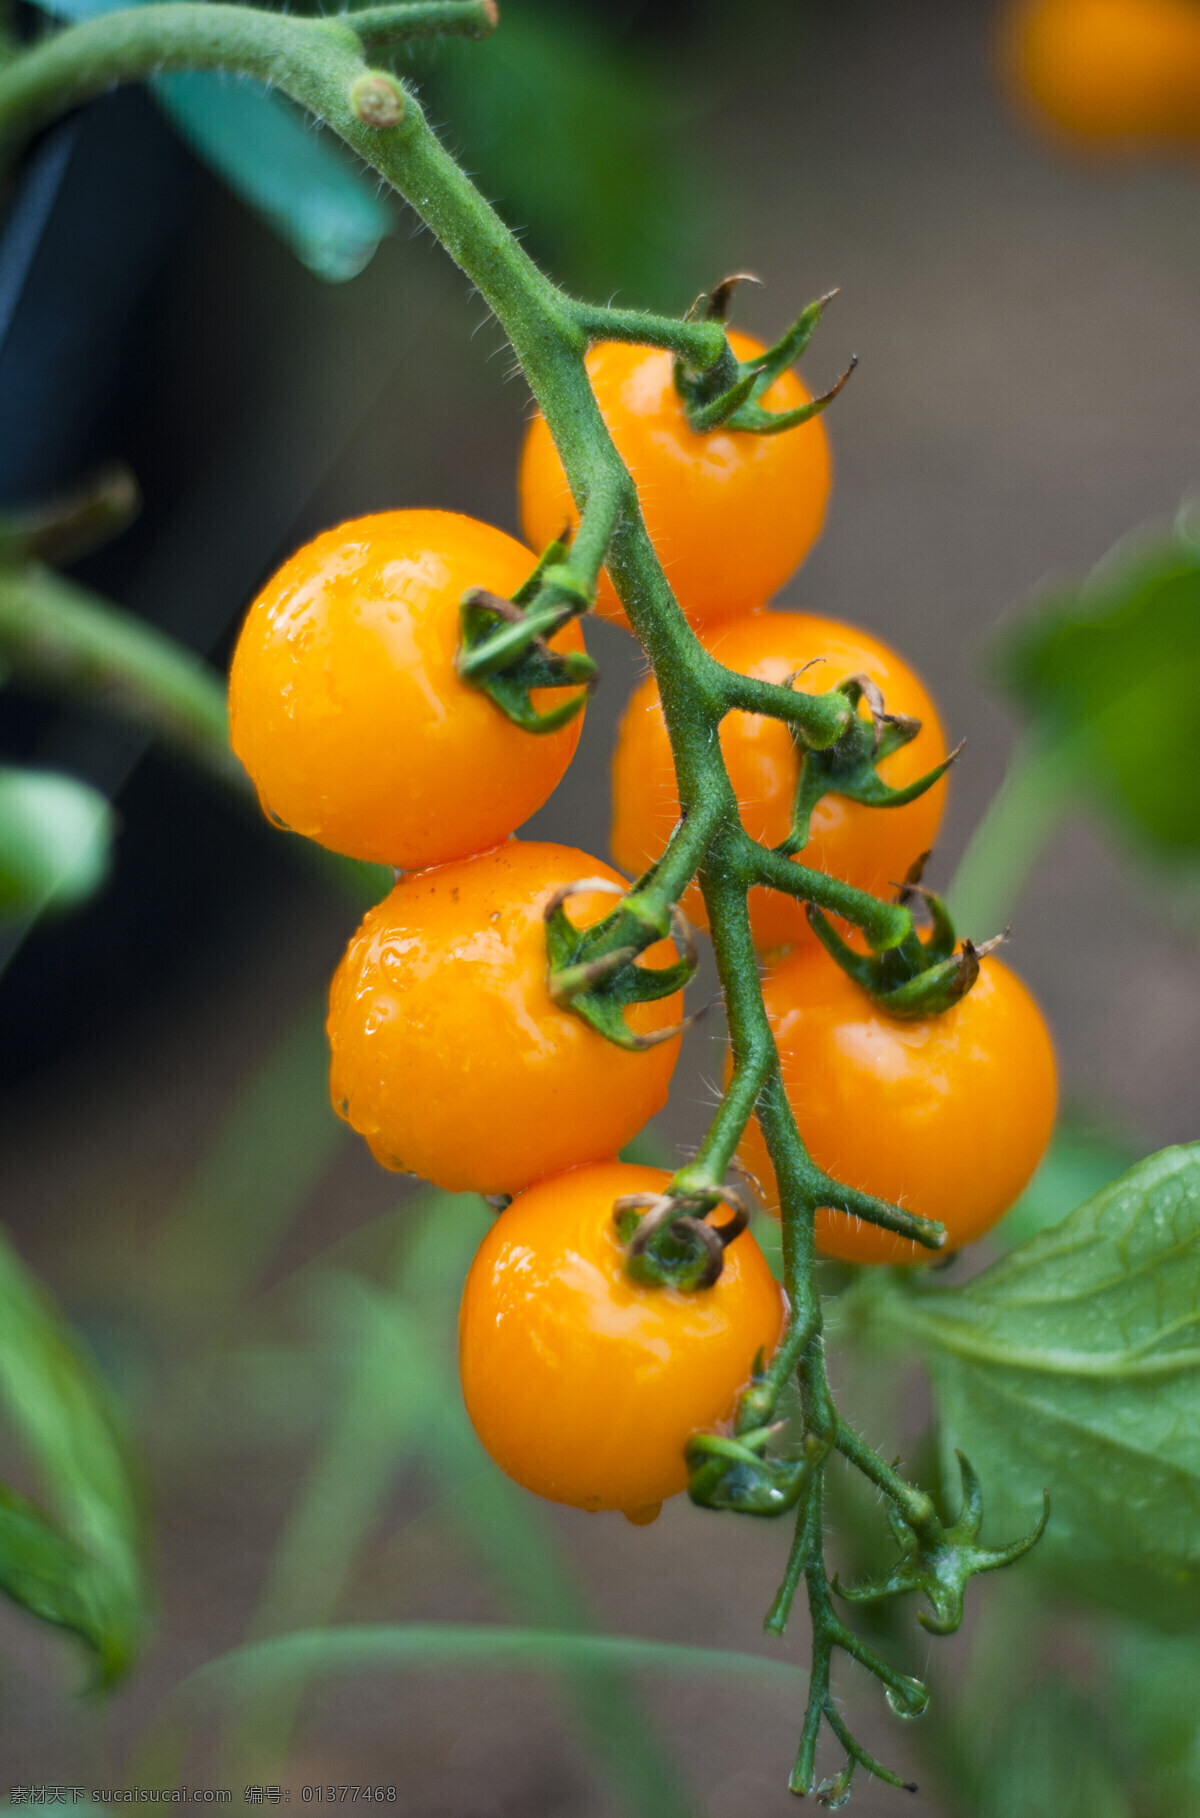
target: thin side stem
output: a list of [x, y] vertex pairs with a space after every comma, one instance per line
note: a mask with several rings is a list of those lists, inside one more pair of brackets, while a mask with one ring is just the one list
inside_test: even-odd
[[884, 1493], [911, 1527], [918, 1532], [925, 1531], [937, 1517], [932, 1498], [909, 1484], [861, 1439], [839, 1415], [837, 1422], [835, 1444], [838, 1451]]
[[665, 349], [684, 359], [696, 371], [706, 371], [720, 360], [727, 346], [723, 324], [713, 321], [689, 321], [633, 310], [594, 307], [582, 302], [574, 305], [576, 320], [589, 341], [617, 341]]
[[460, 36], [483, 38], [494, 32], [499, 22], [498, 0], [416, 0], [413, 4], [369, 7], [344, 15], [363, 46], [380, 46], [431, 36]]
[[835, 743], [846, 730], [854, 716], [854, 709], [842, 692], [835, 689], [822, 694], [812, 694], [778, 685], [725, 668], [722, 675], [722, 689], [727, 710], [738, 710], [780, 719], [797, 729], [812, 749], [823, 749]]
[[875, 951], [889, 951], [902, 943], [912, 931], [912, 920], [908, 910], [894, 903], [886, 903], [823, 872], [799, 865], [793, 860], [760, 845], [745, 835], [740, 862], [752, 882], [767, 885], [835, 914], [859, 928]]

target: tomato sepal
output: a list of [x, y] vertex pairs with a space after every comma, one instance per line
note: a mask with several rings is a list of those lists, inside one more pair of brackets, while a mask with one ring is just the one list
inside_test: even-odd
[[[758, 401], [767, 389], [801, 357], [836, 289], [809, 304], [778, 342], [750, 361], [737, 361], [731, 350], [703, 375], [690, 371], [681, 359], [674, 363], [674, 381], [692, 432], [705, 435], [720, 428], [762, 435], [775, 435], [796, 428], [822, 412], [842, 390], [858, 362], [856, 355], [832, 387], [797, 408], [783, 412], [766, 410]], [[699, 298], [688, 314], [692, 320], [703, 311], [705, 319], [724, 321], [734, 286], [745, 279], [758, 283], [750, 274], [737, 274], [721, 281], [708, 296]]]
[[896, 901], [907, 908], [916, 898], [925, 906], [931, 929], [923, 940], [914, 928], [903, 941], [885, 953], [864, 954], [847, 943], [819, 907], [811, 902], [805, 905], [806, 918], [815, 935], [840, 969], [890, 1015], [907, 1021], [944, 1013], [966, 996], [979, 978], [981, 961], [1007, 938], [1007, 931], [982, 944], [964, 940], [959, 949], [953, 922], [942, 899], [921, 885], [919, 879], [929, 854], [922, 854], [899, 889]]
[[[687, 1292], [713, 1287], [722, 1274], [725, 1250], [749, 1226], [749, 1205], [735, 1189], [721, 1185], [688, 1194], [675, 1184], [665, 1194], [641, 1193], [622, 1197], [614, 1203], [614, 1223], [625, 1252], [625, 1275], [647, 1286], [672, 1287]], [[725, 1205], [733, 1216], [719, 1225], [709, 1224], [707, 1215], [719, 1205]]]
[[944, 1636], [955, 1632], [963, 1620], [965, 1588], [971, 1577], [1012, 1564], [1032, 1550], [1046, 1529], [1050, 1511], [1049, 1492], [1043, 1492], [1043, 1513], [1029, 1533], [1001, 1548], [988, 1548], [977, 1544], [983, 1518], [982, 1493], [978, 1476], [961, 1450], [957, 1452], [962, 1484], [962, 1509], [957, 1521], [945, 1526], [933, 1511], [920, 1527], [910, 1524], [893, 1505], [889, 1510], [889, 1521], [901, 1555], [886, 1576], [852, 1585], [842, 1585], [835, 1575], [831, 1588], [846, 1602], [871, 1603], [916, 1591], [924, 1592], [933, 1612], [919, 1611], [917, 1620], [931, 1633]]
[[[917, 737], [922, 723], [910, 716], [887, 712], [880, 689], [866, 675], [856, 675], [839, 682], [836, 691], [844, 695], [854, 711], [844, 731], [830, 746], [812, 750], [795, 729], [792, 736], [800, 757], [800, 770], [792, 810], [792, 824], [788, 837], [773, 849], [782, 857], [796, 857], [808, 843], [813, 811], [826, 794], [836, 794], [871, 808], [897, 808], [906, 806], [927, 792], [944, 776], [963, 748], [962, 742], [941, 762], [920, 777], [897, 789], [885, 783], [878, 773], [878, 764]], [[857, 711], [861, 701], [866, 700], [871, 716], [866, 719]]]
[[793, 1511], [811, 1487], [832, 1446], [811, 1433], [805, 1437], [800, 1458], [788, 1459], [768, 1456], [765, 1450], [784, 1423], [780, 1422], [734, 1437], [713, 1433], [695, 1434], [685, 1452], [689, 1467], [688, 1498], [697, 1506], [713, 1510], [771, 1518]]
[[[694, 976], [699, 958], [691, 928], [677, 905], [670, 905], [664, 924], [636, 898], [607, 879], [579, 879], [554, 891], [544, 910], [548, 965], [546, 986], [554, 1003], [579, 1015], [610, 1042], [636, 1052], [674, 1038], [695, 1019], [695, 1014], [677, 1025], [647, 1033], [634, 1032], [626, 1021], [625, 1012], [632, 1004], [661, 1000], [682, 990]], [[601, 922], [581, 931], [568, 917], [565, 906], [571, 896], [592, 890], [623, 897], [619, 908]], [[637, 963], [642, 950], [671, 933], [681, 949], [676, 960], [667, 966], [649, 967]]]
[[[544, 735], [558, 730], [582, 710], [599, 677], [596, 664], [584, 651], [556, 652], [547, 640], [591, 604], [566, 561], [566, 543], [557, 541], [548, 546], [529, 576], [508, 600], [481, 587], [469, 591], [460, 602], [460, 643], [455, 667], [461, 680], [485, 693], [512, 722], [527, 733]], [[532, 705], [532, 690], [577, 686], [580, 691], [554, 708], [539, 710]]]

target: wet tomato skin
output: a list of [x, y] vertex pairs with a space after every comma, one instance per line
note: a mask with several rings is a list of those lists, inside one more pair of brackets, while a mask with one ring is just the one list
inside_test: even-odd
[[[403, 509], [350, 521], [313, 539], [284, 564], [252, 605], [239, 637], [230, 674], [231, 740], [270, 818], [346, 856], [417, 870], [483, 850], [508, 836], [544, 803], [563, 775], [579, 740], [581, 715], [555, 733], [533, 736], [514, 725], [485, 694], [461, 681], [455, 669], [461, 595], [476, 585], [508, 598], [534, 567], [531, 552], [496, 528], [457, 513]], [[564, 651], [583, 648], [579, 623], [572, 621], [553, 640]], [[559, 700], [553, 690], [532, 697], [541, 708]]]
[[665, 1172], [611, 1161], [555, 1175], [519, 1195], [488, 1232], [467, 1276], [460, 1314], [460, 1361], [465, 1403], [480, 1440], [502, 1469], [527, 1488], [549, 1499], [592, 1510], [622, 1509], [638, 1520], [686, 1485], [685, 1445], [692, 1434], [728, 1420], [760, 1350], [769, 1356], [779, 1338], [784, 1312], [783, 1295], [754, 1239], [744, 1232], [726, 1251], [722, 1275], [712, 1288], [687, 1292], [629, 1281], [612, 1215], [613, 1202], [623, 1194], [663, 1190], [670, 1177]]
[[[587, 354], [587, 369], [602, 414], [635, 483], [647, 529], [680, 606], [694, 624], [710, 623], [762, 606], [802, 561], [820, 533], [830, 486], [830, 455], [822, 416], [771, 437], [721, 429], [701, 435], [690, 430], [674, 381], [671, 353], [620, 343], [601, 343]], [[579, 520], [568, 483], [543, 417], [532, 420], [522, 454], [519, 483], [522, 527], [533, 548], [541, 549]], [[790, 370], [769, 386], [762, 400], [766, 408], [784, 412], [808, 403], [810, 394]], [[629, 627], [608, 576], [602, 573], [595, 607], [600, 616]], [[761, 343], [733, 331], [727, 337], [739, 360], [763, 352]]]
[[[818, 948], [795, 952], [767, 976], [763, 998], [779, 1049], [785, 1090], [802, 1136], [817, 1164], [836, 1179], [946, 1225], [948, 1252], [981, 1237], [1019, 1196], [1041, 1159], [1053, 1129], [1057, 1095], [1055, 1055], [1045, 1020], [1026, 986], [997, 957], [986, 957], [972, 991], [942, 1015], [904, 1021], [887, 1015]], [[840, 1212], [821, 1211], [817, 1219], [817, 1245], [826, 1256], [857, 1263], [929, 1263], [939, 1254]], [[740, 1145], [740, 1158], [761, 1184], [769, 1209], [779, 1210], [776, 1183], [759, 1125], [752, 1120]]]
[[[405, 876], [361, 924], [335, 974], [330, 995], [331, 1096], [335, 1109], [359, 1132], [385, 1167], [417, 1173], [447, 1190], [514, 1194], [546, 1174], [614, 1154], [664, 1105], [680, 1042], [676, 1038], [636, 1053], [613, 1044], [549, 996], [543, 907], [555, 888], [581, 878], [602, 877], [623, 885], [620, 875], [587, 853], [553, 844], [512, 840], [473, 858]], [[682, 995], [629, 1009], [629, 1026], [641, 1034], [669, 1026], [682, 1015]], [[596, 892], [571, 897], [566, 910], [583, 927], [610, 913], [616, 898]], [[650, 947], [645, 962], [660, 967], [674, 958], [669, 942]]]

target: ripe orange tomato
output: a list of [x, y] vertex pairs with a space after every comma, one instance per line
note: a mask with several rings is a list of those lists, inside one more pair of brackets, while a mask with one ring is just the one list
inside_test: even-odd
[[[490, 526], [446, 510], [386, 512], [345, 523], [308, 543], [279, 570], [250, 609], [234, 654], [230, 688], [231, 739], [270, 817], [340, 853], [414, 870], [477, 852], [505, 838], [542, 805], [561, 779], [578, 742], [581, 715], [550, 735], [532, 735], [516, 727], [483, 693], [461, 681], [455, 670], [461, 595], [476, 585], [508, 598], [532, 570], [533, 558], [518, 542]], [[562, 650], [582, 649], [580, 626], [572, 621], [553, 641]], [[540, 690], [532, 698], [543, 707], [562, 697]]]
[[1122, 141], [1196, 142], [1200, 137], [1200, 11], [1192, 0], [1020, 0], [1002, 16], [999, 60], [1016, 99], [1062, 131], [1098, 146], [1119, 147]]
[[[919, 735], [879, 764], [879, 775], [896, 788], [934, 768], [947, 755], [938, 716], [921, 682], [894, 652], [868, 633], [808, 613], [760, 612], [705, 633], [703, 641], [715, 657], [729, 668], [778, 684], [802, 668], [794, 686], [811, 693], [824, 692], [855, 673], [866, 673], [881, 687], [887, 708], [921, 719]], [[825, 796], [813, 813], [809, 843], [796, 862], [826, 871], [862, 889], [882, 895], [905, 876], [914, 859], [933, 844], [944, 804], [945, 782], [941, 781], [904, 808], [872, 809], [834, 795]], [[634, 692], [622, 723], [614, 763], [614, 816], [611, 846], [618, 863], [635, 876], [660, 857], [679, 813], [672, 758], [657, 687], [650, 677]], [[721, 723], [721, 746], [748, 833], [769, 846], [787, 838], [800, 761], [790, 734], [783, 722], [735, 711]], [[755, 944], [762, 950], [814, 942], [799, 901], [758, 887], [749, 896]], [[693, 885], [682, 902], [686, 913], [701, 927], [707, 924], [699, 888]]]
[[[678, 1038], [639, 1052], [619, 1048], [549, 996], [543, 907], [559, 885], [597, 876], [624, 885], [618, 874], [584, 852], [557, 845], [511, 841], [468, 860], [409, 875], [362, 922], [333, 978], [328, 1028], [332, 1051], [331, 1095], [335, 1108], [367, 1141], [377, 1159], [389, 1168], [414, 1172], [447, 1189], [514, 1194], [546, 1174], [613, 1155], [665, 1102], [679, 1047]], [[646, 1034], [680, 1020], [681, 995], [632, 1007], [626, 1015], [633, 1030]], [[566, 911], [578, 927], [592, 924], [613, 909], [615, 898], [596, 892], [570, 898]], [[674, 950], [666, 941], [649, 949], [650, 965], [669, 964]]]
[[[789, 956], [765, 981], [764, 999], [780, 1053], [785, 1090], [802, 1136], [817, 1164], [832, 1177], [946, 1225], [948, 1251], [980, 1237], [1009, 1207], [1027, 1184], [1049, 1141], [1056, 1108], [1056, 1066], [1050, 1036], [1036, 1003], [1021, 981], [995, 957], [986, 957], [972, 991], [940, 1016], [901, 1021], [884, 1012], [818, 947]], [[939, 1254], [841, 1212], [821, 1211], [817, 1219], [817, 1244], [825, 1254], [848, 1262], [923, 1263]], [[758, 1121], [750, 1122], [738, 1153], [762, 1185], [770, 1208], [778, 1210], [777, 1188]]]
[[[586, 366], [601, 412], [635, 483], [647, 529], [679, 603], [693, 623], [706, 623], [748, 611], [767, 600], [797, 567], [819, 535], [830, 485], [830, 458], [822, 418], [772, 437], [722, 429], [701, 435], [691, 431], [674, 384], [671, 352], [607, 342], [590, 350]], [[519, 479], [522, 525], [532, 546], [540, 550], [580, 518], [545, 421], [538, 414], [531, 423], [524, 446]], [[786, 372], [767, 389], [762, 401], [766, 408], [784, 412], [809, 402], [809, 394], [794, 373]], [[628, 627], [608, 575], [601, 575], [596, 608], [601, 616]], [[746, 360], [763, 351], [761, 343], [732, 332], [728, 340], [738, 358]]]
[[671, 1177], [662, 1171], [611, 1161], [553, 1176], [519, 1196], [488, 1233], [467, 1275], [460, 1315], [460, 1361], [465, 1404], [478, 1436], [499, 1467], [527, 1488], [549, 1499], [592, 1510], [622, 1509], [638, 1520], [651, 1517], [658, 1502], [686, 1487], [685, 1445], [693, 1434], [729, 1419], [760, 1351], [769, 1356], [782, 1330], [783, 1296], [752, 1236], [744, 1232], [725, 1250], [723, 1272], [713, 1287], [689, 1292], [635, 1283], [626, 1276], [612, 1207], [623, 1194], [663, 1190]]

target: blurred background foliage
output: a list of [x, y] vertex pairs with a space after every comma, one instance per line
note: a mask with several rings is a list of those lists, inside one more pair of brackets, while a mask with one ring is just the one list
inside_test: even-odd
[[[3, 1267], [4, 1554], [26, 1566], [3, 1587], [37, 1609], [46, 1548], [79, 1563], [72, 1606], [41, 1612], [92, 1640], [143, 1621], [143, 1529], [149, 1516], [155, 1611], [146, 1660], [101, 1715], [69, 1646], [15, 1611], [0, 1613], [1, 1783], [127, 1784], [160, 1775], [202, 1784], [396, 1783], [399, 1809], [435, 1818], [624, 1812], [742, 1818], [784, 1811], [804, 1638], [795, 1635], [772, 1673], [752, 1666], [786, 1540], [768, 1524], [719, 1523], [678, 1501], [647, 1531], [536, 1505], [490, 1469], [463, 1420], [452, 1364], [456, 1293], [486, 1216], [478, 1202], [407, 1190], [352, 1147], [326, 1104], [322, 989], [372, 884], [301, 853], [248, 812], [245, 794], [101, 699], [82, 705], [14, 658], [0, 680], [0, 1052], [3, 1212], [19, 1251], [62, 1299], [82, 1343], [61, 1326], [14, 1253]], [[988, 934], [1019, 907], [1014, 959], [1052, 1011], [1069, 1102], [1052, 1155], [995, 1237], [1001, 1249], [1045, 1229], [1151, 1147], [1196, 1136], [1196, 662], [1200, 580], [1191, 513], [1200, 359], [1199, 187], [1187, 166], [1077, 167], [1022, 132], [992, 82], [993, 6], [983, 0], [717, 5], [714, 0], [509, 0], [495, 40], [414, 48], [404, 60], [454, 149], [546, 267], [580, 292], [680, 310], [726, 269], [757, 269], [771, 288], [738, 304], [764, 333], [835, 281], [845, 288], [806, 364], [819, 381], [857, 349], [864, 365], [830, 422], [839, 476], [827, 536], [785, 599], [870, 624], [925, 670], [954, 733], [971, 732], [939, 865], [969, 932]], [[497, 334], [428, 239], [280, 102], [215, 78], [176, 78], [98, 102], [42, 137], [11, 184], [0, 256], [0, 504], [27, 506], [113, 456], [130, 462], [146, 494], [141, 519], [72, 573], [221, 669], [245, 601], [289, 549], [331, 521], [396, 504], [443, 504], [513, 526], [513, 473], [526, 402]], [[872, 1620], [886, 1645], [935, 1684], [931, 1717], [902, 1731], [866, 1698], [857, 1722], [869, 1745], [913, 1768], [930, 1815], [1175, 1818], [1200, 1804], [1196, 1643], [1111, 1619], [1023, 1570], [980, 1585], [965, 1632], [931, 1653], [908, 1608]], [[850, 1303], [835, 1379], [860, 1424], [938, 1482], [927, 1389], [856, 1330]], [[605, 851], [608, 746], [639, 659], [619, 633], [589, 632], [606, 678], [570, 780], [532, 831]], [[698, 1140], [719, 1074], [718, 1031], [695, 1035], [669, 1111], [645, 1140], [665, 1159]], [[885, 1544], [873, 1505], [848, 1484], [838, 1507], [848, 1573], [877, 1568]], [[645, 1637], [680, 1647], [520, 1654], [527, 1630]], [[391, 1643], [312, 1643], [271, 1655], [270, 1639], [328, 1624], [390, 1625]], [[78, 1424], [55, 1424], [36, 1385], [68, 1379]], [[0, 628], [29, 576], [13, 562], [0, 581]], [[195, 1688], [189, 1676], [247, 1642], [261, 1645]], [[897, 1794], [863, 1785], [858, 1810], [892, 1811]]]

